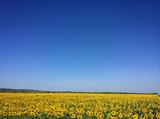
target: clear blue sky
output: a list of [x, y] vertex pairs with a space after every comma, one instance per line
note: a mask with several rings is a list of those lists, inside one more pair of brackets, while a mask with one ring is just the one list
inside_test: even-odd
[[160, 2], [157, 0], [107, 0], [103, 1], [85, 0], [42, 0], [1, 0], [0, 3], [0, 88], [21, 88], [49, 90], [61, 90], [84, 91], [118, 91], [141, 92], [160, 92], [160, 35], [159, 37], [160, 29]]

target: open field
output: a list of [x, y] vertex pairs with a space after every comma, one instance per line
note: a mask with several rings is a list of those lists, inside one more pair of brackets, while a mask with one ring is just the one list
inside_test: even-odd
[[54, 119], [61, 118], [68, 119], [72, 118], [85, 119], [97, 119], [121, 119], [119, 118], [128, 119], [160, 119], [160, 97], [157, 95], [153, 95], [131, 94], [91, 94], [69, 93], [0, 93], [0, 119], [17, 118], [22, 119], [22, 118], [27, 119], [35, 118], [42, 119], [40, 118], [47, 119]]

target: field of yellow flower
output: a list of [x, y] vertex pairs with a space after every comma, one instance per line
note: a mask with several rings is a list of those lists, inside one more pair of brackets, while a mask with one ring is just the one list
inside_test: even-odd
[[0, 119], [13, 119], [17, 118], [22, 119], [31, 119], [35, 118], [40, 119], [57, 119], [61, 118], [66, 119], [102, 119], [160, 119], [160, 97], [157, 95], [151, 95], [129, 94], [93, 94], [73, 93], [0, 93]]

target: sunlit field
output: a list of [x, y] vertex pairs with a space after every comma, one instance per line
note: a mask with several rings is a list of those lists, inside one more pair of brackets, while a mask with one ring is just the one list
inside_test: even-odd
[[47, 119], [56, 119], [60, 118], [67, 119], [73, 118], [78, 119], [160, 119], [160, 97], [157, 95], [153, 95], [131, 94], [94, 94], [72, 93], [0, 93], [0, 118], [3, 119], [17, 118], [22, 119], [30, 119], [35, 118], [42, 119], [40, 118]]

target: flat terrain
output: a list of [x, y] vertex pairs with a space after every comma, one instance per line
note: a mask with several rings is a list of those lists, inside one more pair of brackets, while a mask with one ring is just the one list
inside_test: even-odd
[[136, 94], [99, 94], [67, 93], [0, 93], [0, 118], [5, 119], [9, 118], [29, 119], [33, 118], [44, 119], [54, 119], [61, 118], [68, 119], [72, 118], [85, 119], [116, 119], [120, 118], [127, 119], [131, 118], [136, 119], [160, 119], [160, 98], [158, 95]]

